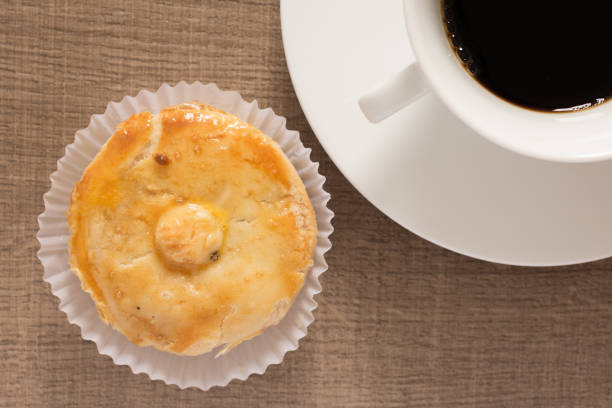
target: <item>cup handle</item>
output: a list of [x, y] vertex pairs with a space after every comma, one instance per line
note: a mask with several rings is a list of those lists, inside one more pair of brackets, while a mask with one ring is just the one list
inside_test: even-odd
[[388, 80], [359, 99], [358, 103], [363, 113], [370, 122], [377, 123], [387, 118], [418, 99], [430, 91], [419, 65], [415, 62], [400, 71]]

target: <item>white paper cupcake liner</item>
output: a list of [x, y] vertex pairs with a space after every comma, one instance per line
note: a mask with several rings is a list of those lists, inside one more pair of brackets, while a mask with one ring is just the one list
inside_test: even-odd
[[[144, 90], [134, 97], [127, 96], [120, 102], [110, 102], [104, 114], [93, 115], [88, 127], [76, 132], [74, 143], [67, 146], [65, 155], [59, 160], [57, 169], [51, 176], [51, 189], [44, 195], [45, 211], [38, 217], [39, 231], [37, 235], [40, 245], [38, 256], [44, 268], [44, 280], [50, 284], [52, 293], [60, 299], [59, 309], [66, 313], [69, 322], [81, 327], [82, 338], [95, 342], [100, 353], [110, 356], [116, 364], [129, 366], [134, 373], [145, 373], [152, 379], [178, 385], [180, 388], [195, 387], [206, 390], [214, 386], [224, 386], [234, 379], [244, 380], [252, 374], [263, 374], [269, 364], [280, 364], [286, 352], [297, 349], [299, 340], [306, 335], [308, 326], [314, 321], [313, 310], [318, 306], [313, 296], [321, 291], [319, 276], [328, 269], [323, 255], [331, 248], [329, 237], [333, 230], [331, 222], [334, 213], [326, 207], [331, 196], [322, 188], [326, 178], [318, 174], [318, 164], [310, 160], [311, 149], [304, 148], [297, 131], [287, 131], [285, 118], [277, 115], [270, 108], [260, 109], [256, 101], [247, 102], [236, 92], [222, 91], [214, 84], [180, 82], [174, 88], [164, 83], [155, 93]], [[69, 267], [67, 213], [72, 189], [86, 167], [111, 135], [118, 124], [133, 114], [144, 111], [159, 112], [163, 107], [191, 101], [200, 101], [236, 115], [245, 121], [257, 127], [278, 143], [297, 170], [305, 186], [315, 211], [318, 225], [318, 236], [313, 265], [308, 274], [303, 287], [290, 310], [279, 324], [264, 330], [262, 334], [242, 343], [224, 355], [215, 359], [215, 350], [206, 354], [193, 357], [179, 356], [149, 347], [137, 347], [101, 320], [90, 296], [81, 289], [81, 283]]]

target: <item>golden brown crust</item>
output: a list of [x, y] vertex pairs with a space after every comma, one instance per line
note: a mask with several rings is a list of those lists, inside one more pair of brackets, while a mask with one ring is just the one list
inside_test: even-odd
[[201, 354], [219, 345], [237, 343], [278, 322], [286, 312], [303, 284], [305, 271], [311, 266], [317, 231], [314, 212], [299, 176], [277, 144], [257, 129], [228, 114], [205, 105], [194, 103], [165, 108], [158, 116], [145, 112], [131, 117], [122, 123], [84, 173], [72, 194], [69, 214], [71, 266], [95, 302], [101, 317], [138, 345], [152, 345], [159, 349], [187, 355]]

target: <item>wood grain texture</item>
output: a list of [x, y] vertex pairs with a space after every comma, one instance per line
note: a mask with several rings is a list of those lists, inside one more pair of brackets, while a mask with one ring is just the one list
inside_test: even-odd
[[[481, 262], [438, 248], [396, 225], [363, 199], [338, 171], [321, 148], [306, 121], [294, 93], [284, 59], [277, 1], [109, 2], [108, 1], [5, 1], [0, 8], [0, 223], [0, 407], [132, 407], [258, 406], [359, 407], [382, 406], [431, 407], [612, 407], [612, 260], [561, 268], [519, 268]], [[298, 130], [326, 177], [336, 216], [329, 270], [322, 278], [324, 292], [317, 297], [316, 320], [297, 351], [288, 354], [283, 364], [270, 367], [265, 374], [207, 392], [191, 389], [183, 391], [114, 365], [109, 358], [98, 354], [94, 343], [81, 340], [78, 328], [69, 324], [42, 278], [42, 269], [36, 257], [36, 216], [43, 210], [42, 195], [50, 187], [48, 177], [76, 131], [86, 126], [91, 114], [103, 112], [108, 101], [181, 80], [215, 82], [223, 89], [240, 91], [248, 99], [254, 98], [288, 118], [288, 127]]]

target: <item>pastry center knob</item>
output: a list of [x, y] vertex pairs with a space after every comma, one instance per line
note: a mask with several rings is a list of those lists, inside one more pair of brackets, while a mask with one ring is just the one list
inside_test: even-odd
[[155, 235], [156, 248], [168, 263], [176, 267], [187, 269], [193, 269], [217, 261], [223, 240], [223, 231], [221, 221], [209, 211], [198, 204], [188, 203], [170, 209], [161, 216], [156, 226]]

